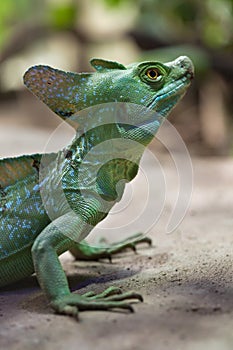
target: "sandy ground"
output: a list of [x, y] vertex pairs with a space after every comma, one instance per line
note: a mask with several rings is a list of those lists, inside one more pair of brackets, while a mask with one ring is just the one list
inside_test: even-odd
[[[38, 286], [35, 276], [31, 276], [25, 280], [1, 290], [0, 295], [0, 349], [88, 349], [103, 350], [108, 349], [159, 350], [168, 349], [203, 350], [209, 348], [213, 350], [231, 350], [233, 346], [233, 270], [232, 262], [233, 222], [232, 214], [233, 202], [233, 161], [229, 159], [192, 158], [194, 173], [194, 185], [191, 205], [181, 225], [171, 235], [165, 232], [168, 215], [171, 209], [177, 185], [175, 168], [167, 157], [162, 157], [162, 166], [166, 173], [169, 189], [163, 213], [157, 224], [150, 230], [149, 235], [153, 240], [153, 247], [141, 246], [136, 254], [127, 251], [116, 256], [110, 264], [106, 259], [100, 262], [75, 262], [68, 253], [62, 257], [64, 269], [67, 273], [71, 287], [81, 293], [92, 290], [98, 293], [110, 285], [120, 286], [124, 291], [134, 290], [143, 294], [144, 302], [134, 304], [135, 314], [129, 314], [122, 312], [81, 312], [79, 322], [71, 318], [54, 314]], [[15, 133], [14, 146], [10, 143], [6, 146], [7, 130], [1, 129], [2, 135], [0, 143], [2, 157], [16, 150], [20, 153], [20, 146], [29, 141], [20, 134], [20, 140], [17, 144], [17, 133]], [[145, 189], [136, 181], [131, 201], [136, 205], [141, 202]], [[28, 130], [23, 130], [35, 148], [35, 139]], [[148, 174], [154, 170], [148, 161], [146, 170]], [[111, 222], [122, 221], [116, 218], [109, 219], [107, 225], [111, 226]], [[121, 210], [122, 219], [128, 219], [126, 211]], [[47, 134], [42, 132], [39, 136], [42, 141], [46, 139]], [[133, 225], [125, 234], [131, 234], [134, 229]], [[156, 207], [156, 197], [153, 203]]]

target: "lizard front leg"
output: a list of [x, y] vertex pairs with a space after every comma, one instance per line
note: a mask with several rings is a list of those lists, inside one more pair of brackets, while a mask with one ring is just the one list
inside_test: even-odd
[[[58, 313], [69, 315], [77, 317], [78, 311], [89, 310], [109, 310], [115, 308], [126, 309], [133, 312], [132, 306], [123, 300], [128, 299], [132, 299], [143, 300], [139, 294], [132, 292], [118, 294], [121, 291], [117, 288], [109, 288], [104, 292], [98, 295], [91, 294], [81, 295], [71, 293], [68, 284], [67, 279], [59, 261], [58, 255], [71, 248], [74, 243], [70, 237], [81, 237], [87, 228], [87, 226], [84, 221], [69, 214], [65, 214], [48, 225], [40, 234], [35, 241], [32, 248], [32, 255], [36, 274], [41, 287], [47, 296], [53, 309]], [[66, 232], [67, 236], [62, 233]]]

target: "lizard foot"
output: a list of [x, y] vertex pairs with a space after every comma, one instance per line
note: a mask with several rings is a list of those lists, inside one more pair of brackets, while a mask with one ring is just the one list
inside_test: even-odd
[[112, 254], [116, 254], [126, 250], [126, 249], [130, 249], [136, 252], [137, 245], [140, 244], [145, 243], [152, 246], [152, 240], [141, 233], [138, 233], [123, 240], [118, 242], [109, 244], [103, 238], [100, 242], [101, 244], [105, 243], [106, 246], [98, 247], [94, 247], [90, 246], [84, 241], [78, 244], [78, 247], [71, 248], [70, 251], [74, 257], [78, 260], [95, 260], [95, 261], [100, 259], [107, 258], [111, 261]]
[[143, 301], [142, 295], [132, 291], [123, 293], [121, 289], [116, 287], [110, 287], [101, 293], [97, 294], [93, 292], [88, 292], [83, 295], [73, 294], [65, 295], [52, 301], [51, 304], [52, 307], [57, 313], [72, 316], [78, 318], [79, 311], [92, 310], [107, 310], [118, 309], [127, 310], [131, 312], [134, 312], [133, 308], [131, 304], [124, 301], [124, 300], [133, 299]]

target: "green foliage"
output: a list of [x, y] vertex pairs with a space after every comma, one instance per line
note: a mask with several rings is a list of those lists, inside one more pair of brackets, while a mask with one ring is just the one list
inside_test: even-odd
[[132, 0], [103, 0], [106, 5], [110, 7], [115, 7], [120, 6], [124, 3], [128, 2], [132, 2]]
[[64, 3], [65, 4], [57, 4], [59, 5], [52, 4], [48, 12], [48, 20], [49, 24], [52, 28], [61, 30], [62, 29], [70, 29], [74, 27], [76, 18], [76, 6], [72, 3], [68, 4]]
[[[0, 47], [9, 39], [14, 29], [14, 26], [17, 25], [17, 22], [21, 21], [26, 18], [31, 18], [28, 15], [30, 11], [33, 13], [32, 8], [32, 2], [29, 0], [16, 0], [18, 1], [10, 0], [2, 0], [4, 1], [0, 1]], [[36, 6], [34, 6], [34, 11], [36, 10]], [[36, 2], [35, 0], [34, 5], [36, 5], [37, 1]]]
[[78, 4], [75, 2], [59, 1], [58, 3], [47, 0], [4, 0], [0, 2], [0, 48], [5, 45], [12, 35], [26, 25], [30, 24], [34, 25], [38, 24], [39, 26], [46, 25], [56, 30], [64, 30], [73, 28], [78, 10]]
[[233, 13], [233, 0], [178, 0], [134, 0], [98, 0], [105, 3], [109, 6], [119, 6], [127, 2], [138, 8], [138, 23], [137, 27], [141, 30], [157, 37], [174, 40], [179, 40], [202, 41], [206, 46], [219, 48], [231, 44], [233, 39], [233, 27], [232, 23]]
[[[138, 10], [138, 16], [135, 28], [140, 31], [148, 33], [169, 42], [176, 40], [178, 41], [201, 42], [208, 47], [221, 48], [232, 44], [233, 38], [233, 27], [232, 23], [233, 13], [233, 0], [171, 0], [96, 0], [96, 3], [104, 3], [108, 6], [114, 8], [120, 7], [127, 3]], [[79, 1], [71, 1], [61, 0], [57, 2], [48, 0], [4, 0], [0, 2], [0, 47], [9, 39], [16, 26], [22, 26], [26, 23], [35, 23], [36, 21], [41, 24], [45, 23], [55, 30], [68, 30], [74, 28], [79, 10]]]
[[206, 0], [205, 12], [207, 16], [203, 17], [203, 39], [207, 45], [214, 47], [219, 47], [232, 43], [233, 35], [233, 27], [232, 23], [233, 13], [233, 4], [232, 0]]

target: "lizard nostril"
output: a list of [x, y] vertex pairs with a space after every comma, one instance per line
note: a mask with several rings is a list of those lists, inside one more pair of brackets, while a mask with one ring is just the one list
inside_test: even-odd
[[185, 71], [185, 76], [186, 76], [191, 79], [195, 78], [194, 77], [194, 69], [192, 61], [186, 56], [182, 56], [180, 59], [179, 64], [180, 68], [185, 69], [186, 73]]

